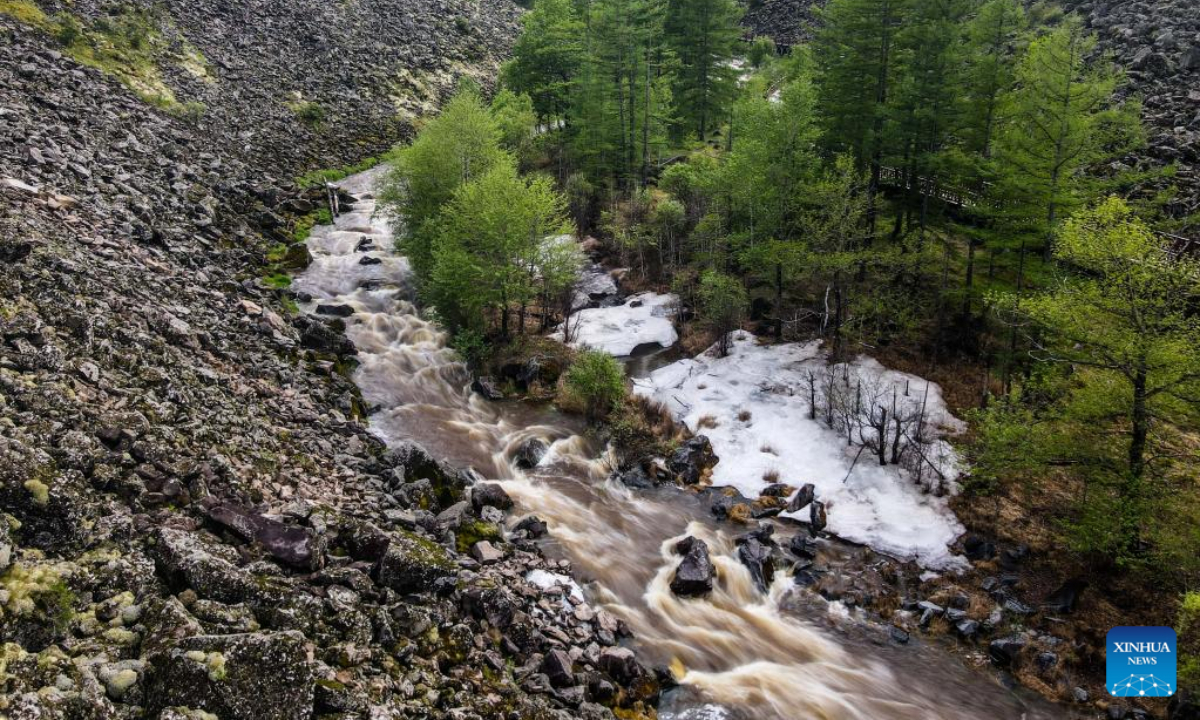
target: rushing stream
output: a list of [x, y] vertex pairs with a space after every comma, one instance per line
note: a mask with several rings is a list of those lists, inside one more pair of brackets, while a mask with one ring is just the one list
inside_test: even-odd
[[[366, 401], [377, 409], [371, 416], [372, 430], [389, 441], [413, 440], [450, 462], [503, 482], [523, 513], [535, 513], [548, 523], [552, 540], [547, 552], [560, 552], [572, 561], [577, 579], [596, 602], [623, 618], [635, 634], [636, 648], [647, 663], [683, 663], [682, 687], [664, 699], [659, 717], [680, 719], [945, 719], [1063, 718], [1067, 711], [1003, 688], [991, 674], [970, 670], [942, 647], [915, 640], [902, 647], [888, 642], [887, 628], [865, 621], [807, 591], [790, 592], [791, 578], [781, 572], [767, 595], [760, 593], [737, 558], [732, 533], [713, 522], [695, 495], [671, 489], [637, 492], [609, 481], [602, 450], [584, 436], [579, 422], [548, 407], [519, 403], [491, 403], [469, 390], [469, 379], [446, 345], [446, 335], [435, 325], [422, 319], [412, 304], [408, 262], [393, 252], [392, 233], [386, 218], [376, 213], [372, 192], [385, 170], [378, 168], [342, 181], [341, 186], [359, 201], [332, 226], [315, 228], [308, 242], [315, 260], [294, 286], [313, 297], [302, 309], [320, 313], [318, 306], [350, 305], [347, 333], [359, 350], [356, 380]], [[719, 574], [715, 590], [707, 599], [679, 599], [667, 587], [678, 558], [670, 553], [674, 541], [690, 533], [708, 541]], [[533, 471], [521, 471], [510, 461], [516, 448], [534, 436], [551, 444], [546, 459]]]

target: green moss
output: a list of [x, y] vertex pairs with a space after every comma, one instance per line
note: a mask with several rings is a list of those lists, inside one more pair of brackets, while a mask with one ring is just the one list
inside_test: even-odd
[[332, 679], [321, 678], [316, 680], [316, 685], [337, 692], [343, 692], [347, 687], [342, 683]]
[[316, 102], [310, 101], [299, 101], [290, 105], [290, 107], [302, 123], [311, 128], [318, 128], [323, 124], [326, 118], [326, 112], [323, 106]]
[[26, 0], [0, 0], [0, 14], [9, 16], [25, 24], [49, 30], [51, 24], [44, 12], [35, 4]]
[[286, 289], [291, 285], [292, 279], [290, 276], [279, 272], [271, 272], [262, 278], [264, 283], [269, 287], [277, 289]]
[[479, 520], [474, 520], [463, 524], [456, 530], [456, 549], [461, 553], [466, 553], [477, 541], [500, 541], [504, 539], [498, 526]]

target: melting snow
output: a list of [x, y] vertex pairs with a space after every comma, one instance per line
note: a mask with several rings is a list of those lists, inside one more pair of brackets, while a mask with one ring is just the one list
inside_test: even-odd
[[[709, 353], [664, 367], [635, 382], [635, 391], [665, 403], [691, 430], [708, 435], [720, 460], [714, 470], [713, 483], [719, 486], [732, 486], [753, 500], [768, 483], [764, 475], [778, 472], [778, 481], [797, 487], [809, 481], [815, 485], [817, 498], [827, 504], [829, 532], [905, 559], [914, 559], [927, 568], [952, 569], [966, 565], [946, 547], [965, 531], [944, 499], [924, 491], [908, 472], [895, 465], [880, 466], [870, 450], [864, 451], [851, 471], [857, 449], [848, 447], [845, 438], [827, 427], [821, 418], [810, 420], [807, 373], [827, 367], [817, 343], [761, 346], [747, 333], [736, 334], [728, 357], [717, 359]], [[942, 432], [962, 429], [962, 423], [947, 413], [939, 387], [918, 377], [887, 370], [870, 358], [861, 357], [850, 364], [852, 376], [877, 387], [896, 387], [900, 394], [908, 387], [908, 402], [925, 403], [926, 419]], [[950, 491], [956, 491], [957, 460], [948, 444], [938, 438], [931, 448]], [[807, 507], [792, 516], [808, 521]]]
[[[562, 587], [566, 589], [570, 597], [580, 603], [584, 601], [583, 591], [577, 583], [567, 575], [552, 573], [538, 568], [529, 572], [526, 578], [527, 581], [545, 591], [555, 587]], [[569, 609], [571, 605], [564, 596], [564, 609]]]
[[[630, 297], [622, 306], [583, 309], [571, 317], [571, 345], [575, 347], [588, 346], [618, 357], [629, 356], [639, 346], [656, 344], [666, 348], [674, 344], [678, 339], [671, 317], [673, 307], [679, 301], [676, 295], [647, 292]], [[561, 340], [562, 332], [561, 325], [556, 334]]]

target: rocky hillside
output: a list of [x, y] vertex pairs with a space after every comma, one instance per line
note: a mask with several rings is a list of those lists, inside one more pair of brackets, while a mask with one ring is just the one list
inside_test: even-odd
[[1181, 221], [1180, 233], [1192, 238], [1200, 238], [1200, 13], [1194, 0], [1085, 0], [1065, 3], [1066, 7], [1078, 13], [1097, 34], [1103, 47], [1114, 54], [1129, 75], [1125, 93], [1141, 97], [1148, 134], [1147, 155], [1163, 165], [1175, 165], [1178, 171], [1174, 179], [1181, 192], [1167, 207], [1170, 216]]
[[748, 5], [743, 20], [749, 36], [769, 36], [774, 40], [778, 47], [786, 49], [802, 43], [811, 39], [816, 20], [815, 11], [824, 6], [827, 0], [752, 0]]
[[498, 528], [511, 504], [503, 492], [409, 447], [388, 450], [366, 431], [358, 393], [348, 378], [354, 352], [337, 325], [299, 317], [274, 271], [305, 262], [303, 245], [291, 244], [323, 201], [279, 178], [369, 154], [402, 134], [409, 118], [432, 105], [460, 71], [487, 77], [512, 38], [516, 9], [503, 3], [288, 0], [284, 2], [167, 1], [149, 10], [79, 0], [62, 6], [0, 0], [0, 716], [14, 719], [191, 718], [611, 718], [610, 706], [633, 708], [656, 692], [656, 677], [616, 645], [624, 626], [551, 583], [526, 583], [530, 571], [563, 572], [531, 543], [545, 526], [531, 519], [506, 536]]

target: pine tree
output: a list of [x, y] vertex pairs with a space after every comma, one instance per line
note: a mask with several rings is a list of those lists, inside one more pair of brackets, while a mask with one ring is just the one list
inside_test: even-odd
[[734, 0], [669, 0], [665, 28], [667, 44], [673, 51], [679, 65], [673, 92], [682, 126], [694, 131], [698, 139], [702, 140], [722, 121], [737, 90], [738, 71], [732, 63], [742, 33], [739, 26], [742, 10]]
[[967, 44], [965, 53], [967, 64], [967, 91], [964, 95], [963, 121], [965, 150], [986, 159], [991, 157], [998, 123], [1001, 99], [1014, 85], [1017, 60], [1017, 42], [1027, 23], [1020, 0], [991, 0], [983, 5], [967, 25]]
[[[903, 71], [895, 84], [894, 102], [888, 110], [891, 159], [889, 163], [904, 170], [911, 193], [909, 212], [919, 209], [922, 237], [928, 224], [931, 198], [942, 183], [954, 184], [950, 177], [952, 165], [944, 155], [950, 142], [960, 128], [960, 101], [965, 89], [965, 61], [963, 25], [971, 9], [972, 0], [913, 0], [904, 26], [897, 36], [898, 57], [903, 58]], [[896, 234], [899, 234], [901, 216], [897, 213]]]

